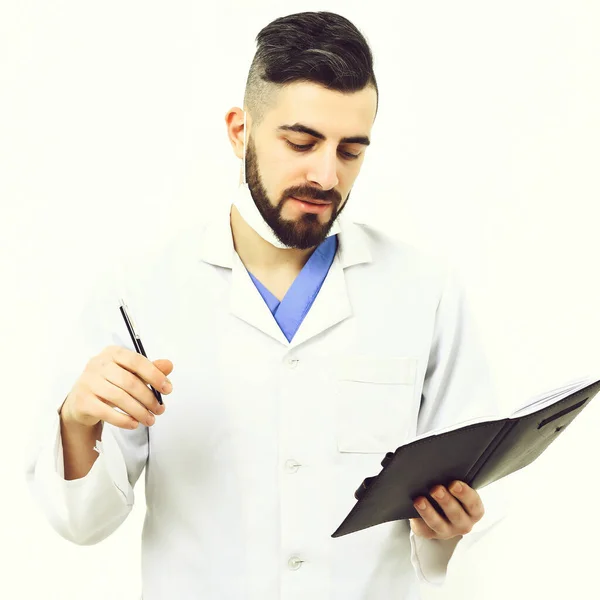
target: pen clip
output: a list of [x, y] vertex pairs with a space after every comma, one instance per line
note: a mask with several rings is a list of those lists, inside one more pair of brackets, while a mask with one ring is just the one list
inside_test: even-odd
[[126, 318], [128, 321], [132, 331], [136, 339], [140, 340], [140, 336], [136, 324], [133, 319], [129, 311], [129, 309], [122, 298], [120, 298], [120, 305], [122, 308]]

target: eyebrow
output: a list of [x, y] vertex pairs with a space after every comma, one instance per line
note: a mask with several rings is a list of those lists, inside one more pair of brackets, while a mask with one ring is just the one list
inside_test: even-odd
[[[294, 125], [284, 125], [277, 128], [277, 132], [289, 131], [307, 134], [322, 140], [326, 140], [325, 135], [311, 128], [296, 122]], [[358, 136], [345, 137], [340, 140], [340, 143], [357, 143], [367, 146], [371, 145], [368, 136]]]

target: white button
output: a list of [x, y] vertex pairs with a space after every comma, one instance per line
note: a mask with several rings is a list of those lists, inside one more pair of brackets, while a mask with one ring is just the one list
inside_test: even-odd
[[294, 473], [298, 471], [299, 466], [301, 466], [296, 460], [292, 459], [288, 459], [285, 463], [285, 470], [289, 473]]
[[292, 556], [288, 561], [288, 568], [291, 570], [297, 570], [301, 567], [303, 562], [299, 557], [295, 556]]
[[291, 368], [296, 368], [297, 365], [299, 361], [297, 360], [299, 359], [292, 358], [288, 358], [287, 361], [288, 366]]

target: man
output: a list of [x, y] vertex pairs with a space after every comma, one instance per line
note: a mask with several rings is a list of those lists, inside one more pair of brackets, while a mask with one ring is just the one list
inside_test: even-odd
[[[418, 579], [441, 582], [454, 549], [484, 515], [480, 494], [462, 482], [442, 482], [430, 490], [443, 510], [438, 513], [426, 497], [414, 500], [421, 519], [388, 523], [333, 540], [330, 536], [354, 504], [354, 491], [365, 477], [378, 474], [383, 456], [416, 434], [496, 410], [487, 368], [459, 285], [453, 273], [407, 245], [394, 242], [374, 230], [341, 217], [367, 151], [379, 100], [369, 47], [355, 26], [339, 15], [323, 12], [295, 14], [275, 20], [261, 31], [247, 83], [244, 112], [236, 107], [226, 114], [228, 136], [246, 179], [220, 214], [200, 231], [191, 228], [127, 276], [128, 300], [140, 320], [145, 348], [170, 358], [151, 361], [134, 352], [109, 287], [94, 294], [65, 350], [79, 359], [62, 359], [55, 389], [52, 421], [27, 470], [30, 485], [55, 530], [79, 545], [97, 543], [112, 533], [128, 515], [134, 502], [133, 487], [145, 467], [147, 511], [143, 535], [143, 599], [361, 599], [418, 598]], [[145, 383], [168, 395], [161, 407]], [[175, 371], [174, 385], [164, 377]]]

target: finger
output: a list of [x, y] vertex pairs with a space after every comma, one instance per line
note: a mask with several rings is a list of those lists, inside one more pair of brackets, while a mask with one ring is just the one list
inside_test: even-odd
[[452, 495], [458, 499], [466, 511], [470, 516], [474, 522], [478, 522], [484, 516], [485, 510], [479, 493], [465, 483], [460, 481], [454, 481], [448, 488]]
[[471, 531], [473, 524], [472, 518], [465, 510], [460, 502], [442, 486], [437, 486], [431, 492], [431, 494], [439, 504], [451, 526], [455, 534], [465, 535]]
[[419, 536], [428, 539], [432, 539], [436, 537], [436, 533], [420, 518], [414, 518], [410, 520], [411, 529], [414, 533]]
[[173, 364], [170, 360], [166, 359], [157, 359], [151, 362], [165, 375], [169, 375], [173, 370]]
[[[131, 396], [124, 390], [110, 381], [100, 374], [95, 374], [90, 377], [88, 388], [97, 396], [99, 400], [105, 400], [122, 410], [135, 420], [148, 426], [154, 425], [155, 420], [154, 416], [146, 409], [144, 405]], [[101, 416], [96, 413], [95, 416]], [[114, 412], [114, 409], [109, 409]]]
[[438, 537], [448, 537], [451, 532], [450, 525], [443, 516], [439, 514], [428, 500], [424, 497], [419, 497], [414, 501], [414, 506], [426, 525], [436, 533]]
[[136, 375], [146, 383], [149, 384], [161, 393], [168, 394], [172, 392], [172, 386], [170, 382], [162, 371], [148, 359], [142, 355], [123, 347], [116, 346], [112, 346], [107, 349], [111, 359], [120, 366]]
[[164, 405], [160, 405], [149, 388], [145, 384], [138, 376], [121, 367], [112, 361], [109, 361], [102, 366], [102, 374], [106, 380], [123, 390], [132, 398], [138, 402], [145, 408], [156, 414], [161, 414], [165, 410]]
[[78, 401], [81, 411], [84, 413], [93, 415], [100, 420], [120, 428], [129, 429], [136, 429], [140, 423], [129, 415], [121, 413], [111, 407], [96, 396], [96, 394], [86, 387], [78, 393]]

